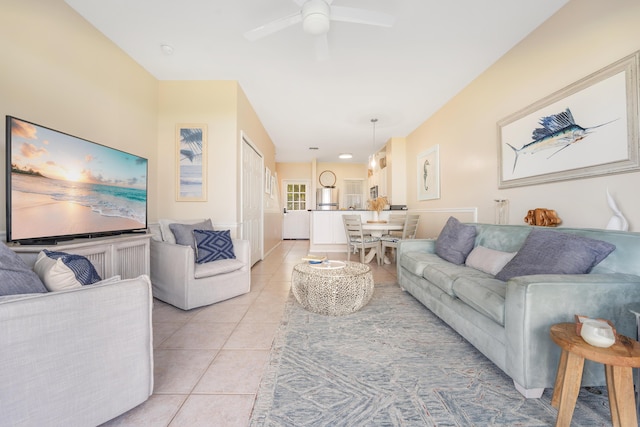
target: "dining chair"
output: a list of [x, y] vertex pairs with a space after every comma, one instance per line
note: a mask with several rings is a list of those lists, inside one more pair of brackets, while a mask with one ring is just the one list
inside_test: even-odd
[[[406, 211], [401, 213], [390, 213], [388, 221], [389, 224], [400, 225], [404, 225], [407, 215]], [[386, 236], [390, 236], [400, 238], [402, 237], [402, 230], [390, 230]]]
[[360, 253], [360, 262], [365, 263], [365, 249], [372, 249], [376, 251], [376, 254], [378, 265], [381, 265], [381, 253], [380, 238], [369, 235], [364, 235], [362, 227], [361, 216], [359, 215], [342, 215], [347, 241], [347, 260], [350, 260], [351, 250], [355, 254], [359, 249]]
[[404, 223], [404, 227], [402, 231], [402, 235], [399, 237], [391, 235], [386, 235], [381, 238], [381, 242], [382, 256], [386, 255], [386, 248], [392, 248], [394, 262], [396, 257], [396, 250], [398, 245], [398, 241], [403, 240], [410, 239], [414, 239], [416, 235], [420, 216], [419, 214], [407, 214]]

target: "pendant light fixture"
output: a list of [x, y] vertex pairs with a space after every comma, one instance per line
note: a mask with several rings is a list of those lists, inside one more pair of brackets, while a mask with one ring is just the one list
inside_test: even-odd
[[374, 169], [376, 165], [376, 160], [375, 139], [375, 132], [376, 122], [379, 120], [376, 118], [372, 118], [371, 120], [373, 127], [373, 141], [372, 139], [373, 147], [373, 152], [370, 158], [370, 165], [371, 169]]

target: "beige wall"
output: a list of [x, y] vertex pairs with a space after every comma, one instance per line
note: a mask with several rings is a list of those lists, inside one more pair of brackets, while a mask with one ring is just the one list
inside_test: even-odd
[[[236, 192], [237, 176], [237, 150], [238, 140], [236, 136], [237, 82], [233, 81], [159, 81], [158, 162], [159, 168], [158, 183], [162, 196], [159, 201], [159, 211], [164, 218], [211, 218], [214, 224], [229, 226], [234, 229], [237, 222]], [[206, 201], [199, 202], [189, 201], [176, 201], [178, 151], [177, 153], [176, 127], [180, 124], [205, 124], [207, 129], [207, 193]]]
[[[275, 171], [275, 150], [272, 143], [241, 88], [233, 81], [189, 82], [158, 81], [77, 14], [61, 0], [43, 2], [34, 0], [4, 0], [0, 17], [0, 45], [3, 53], [0, 57], [0, 114], [15, 116], [109, 146], [124, 150], [149, 159], [149, 222], [155, 222], [160, 218], [182, 218], [211, 217], [216, 224], [235, 229], [239, 221], [239, 169], [240, 131], [244, 131], [265, 157], [265, 164]], [[205, 123], [208, 131], [208, 202], [176, 202], [176, 146], [175, 131], [177, 123]], [[272, 239], [273, 230], [282, 228], [276, 213], [265, 217], [265, 250], [269, 251], [279, 240]], [[5, 176], [0, 174], [0, 203], [4, 204]], [[6, 209], [0, 208], [0, 230], [4, 229]], [[0, 128], [4, 135], [4, 120], [0, 120]], [[264, 203], [279, 204], [270, 198]]]
[[[5, 134], [4, 115], [11, 115], [105, 145], [123, 150], [149, 159], [149, 221], [157, 219], [157, 184], [155, 178], [157, 171], [156, 147], [157, 121], [157, 80], [86, 22], [61, 0], [40, 1], [36, 0], [3, 0], [0, 15], [0, 113], [0, 133]], [[5, 229], [5, 175], [0, 173], [0, 229]], [[2, 137], [2, 161], [4, 165], [5, 141]]]
[[[244, 93], [236, 81], [160, 81], [159, 85], [158, 150], [159, 173], [158, 180], [163, 196], [159, 202], [159, 212], [166, 218], [211, 218], [217, 228], [229, 228], [234, 236], [239, 235], [241, 224], [240, 174], [241, 152], [241, 137], [243, 133], [262, 155], [266, 166], [275, 172], [275, 150], [273, 144]], [[207, 201], [176, 201], [177, 182], [176, 177], [177, 164], [176, 135], [176, 125], [188, 123], [204, 124], [207, 128]], [[282, 222], [276, 199], [264, 194], [264, 249], [266, 253], [280, 242]]]
[[[498, 179], [497, 121], [640, 49], [640, 3], [636, 0], [621, 0], [614, 2], [603, 2], [599, 0], [572, 0], [554, 16], [542, 25], [407, 137], [407, 193], [409, 208], [420, 210], [432, 210], [467, 207], [477, 207], [479, 222], [494, 222], [494, 198], [504, 198], [510, 201], [510, 224], [521, 224], [528, 209], [539, 207], [555, 209], [567, 227], [604, 228], [611, 215], [605, 193], [607, 187], [629, 220], [632, 231], [640, 231], [640, 198], [638, 192], [640, 173], [631, 173], [500, 190], [496, 187]], [[415, 159], [417, 154], [436, 144], [440, 144], [441, 199], [432, 201], [417, 201], [417, 180]]]

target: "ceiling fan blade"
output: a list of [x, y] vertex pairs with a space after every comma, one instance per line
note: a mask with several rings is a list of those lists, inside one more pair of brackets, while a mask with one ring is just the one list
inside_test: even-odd
[[296, 24], [302, 21], [302, 16], [300, 12], [296, 12], [296, 13], [273, 21], [253, 29], [244, 33], [245, 38], [250, 41], [254, 41]]
[[329, 59], [329, 50], [327, 34], [323, 34], [315, 37], [315, 41], [316, 59], [319, 61], [324, 61]]
[[385, 13], [341, 6], [331, 6], [331, 20], [353, 23], [363, 24], [386, 27], [391, 27], [395, 21], [395, 17]]

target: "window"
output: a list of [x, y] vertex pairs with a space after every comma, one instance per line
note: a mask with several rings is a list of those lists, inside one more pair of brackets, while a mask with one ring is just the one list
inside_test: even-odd
[[344, 180], [344, 206], [348, 208], [361, 209], [365, 209], [364, 202], [364, 180], [355, 180]]
[[303, 183], [288, 183], [286, 190], [286, 197], [287, 205], [286, 207], [288, 211], [299, 210], [307, 210], [307, 203], [306, 199], [307, 195], [307, 184]]

